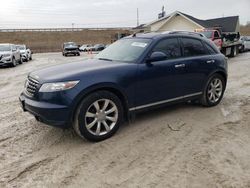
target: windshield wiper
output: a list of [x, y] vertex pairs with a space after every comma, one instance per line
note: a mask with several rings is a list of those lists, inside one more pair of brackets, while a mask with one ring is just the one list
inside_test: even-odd
[[104, 58], [98, 58], [98, 60], [110, 61], [114, 61], [112, 59]]

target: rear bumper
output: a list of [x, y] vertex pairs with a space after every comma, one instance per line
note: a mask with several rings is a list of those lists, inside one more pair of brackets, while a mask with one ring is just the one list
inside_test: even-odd
[[52, 126], [63, 128], [69, 128], [70, 126], [70, 117], [69, 119], [70, 113], [69, 108], [66, 106], [48, 103], [47, 102], [35, 101], [27, 97], [22, 93], [19, 98], [20, 103], [23, 110], [28, 112], [35, 116], [35, 118], [39, 121]]

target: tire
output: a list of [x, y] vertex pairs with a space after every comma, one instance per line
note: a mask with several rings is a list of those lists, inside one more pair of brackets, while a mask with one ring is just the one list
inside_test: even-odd
[[75, 115], [75, 120], [73, 126], [74, 130], [79, 136], [86, 139], [90, 141], [96, 142], [104, 140], [114, 135], [118, 130], [120, 125], [123, 121], [123, 108], [122, 104], [120, 100], [117, 96], [110, 92], [106, 91], [98, 91], [91, 94], [84, 98], [78, 108]]
[[17, 63], [14, 57], [13, 56], [11, 66], [14, 67], [16, 67]]
[[77, 56], [80, 56], [80, 53], [78, 53]]
[[224, 77], [222, 75], [215, 73], [217, 74], [212, 75], [209, 79], [205, 86], [201, 100], [201, 103], [203, 106], [210, 107], [218, 105], [222, 99], [224, 94], [226, 84], [225, 81]]
[[32, 60], [32, 54], [29, 59], [30, 60]]

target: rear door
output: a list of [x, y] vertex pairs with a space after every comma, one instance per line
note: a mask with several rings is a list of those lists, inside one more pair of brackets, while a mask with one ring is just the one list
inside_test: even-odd
[[190, 95], [202, 92], [205, 83], [210, 72], [214, 70], [215, 66], [216, 59], [214, 59], [202, 42], [198, 39], [189, 37], [183, 37], [179, 40], [181, 40], [183, 56], [183, 60], [185, 63], [184, 77], [183, 84], [185, 88], [184, 93], [184, 95]]

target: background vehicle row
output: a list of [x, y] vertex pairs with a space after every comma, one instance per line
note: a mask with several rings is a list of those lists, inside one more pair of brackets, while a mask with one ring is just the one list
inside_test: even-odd
[[18, 64], [22, 64], [24, 60], [25, 61], [32, 60], [32, 53], [30, 49], [27, 49], [25, 45], [16, 45], [7, 43], [5, 44], [0, 44], [0, 65], [3, 66], [10, 66], [14, 67]]

